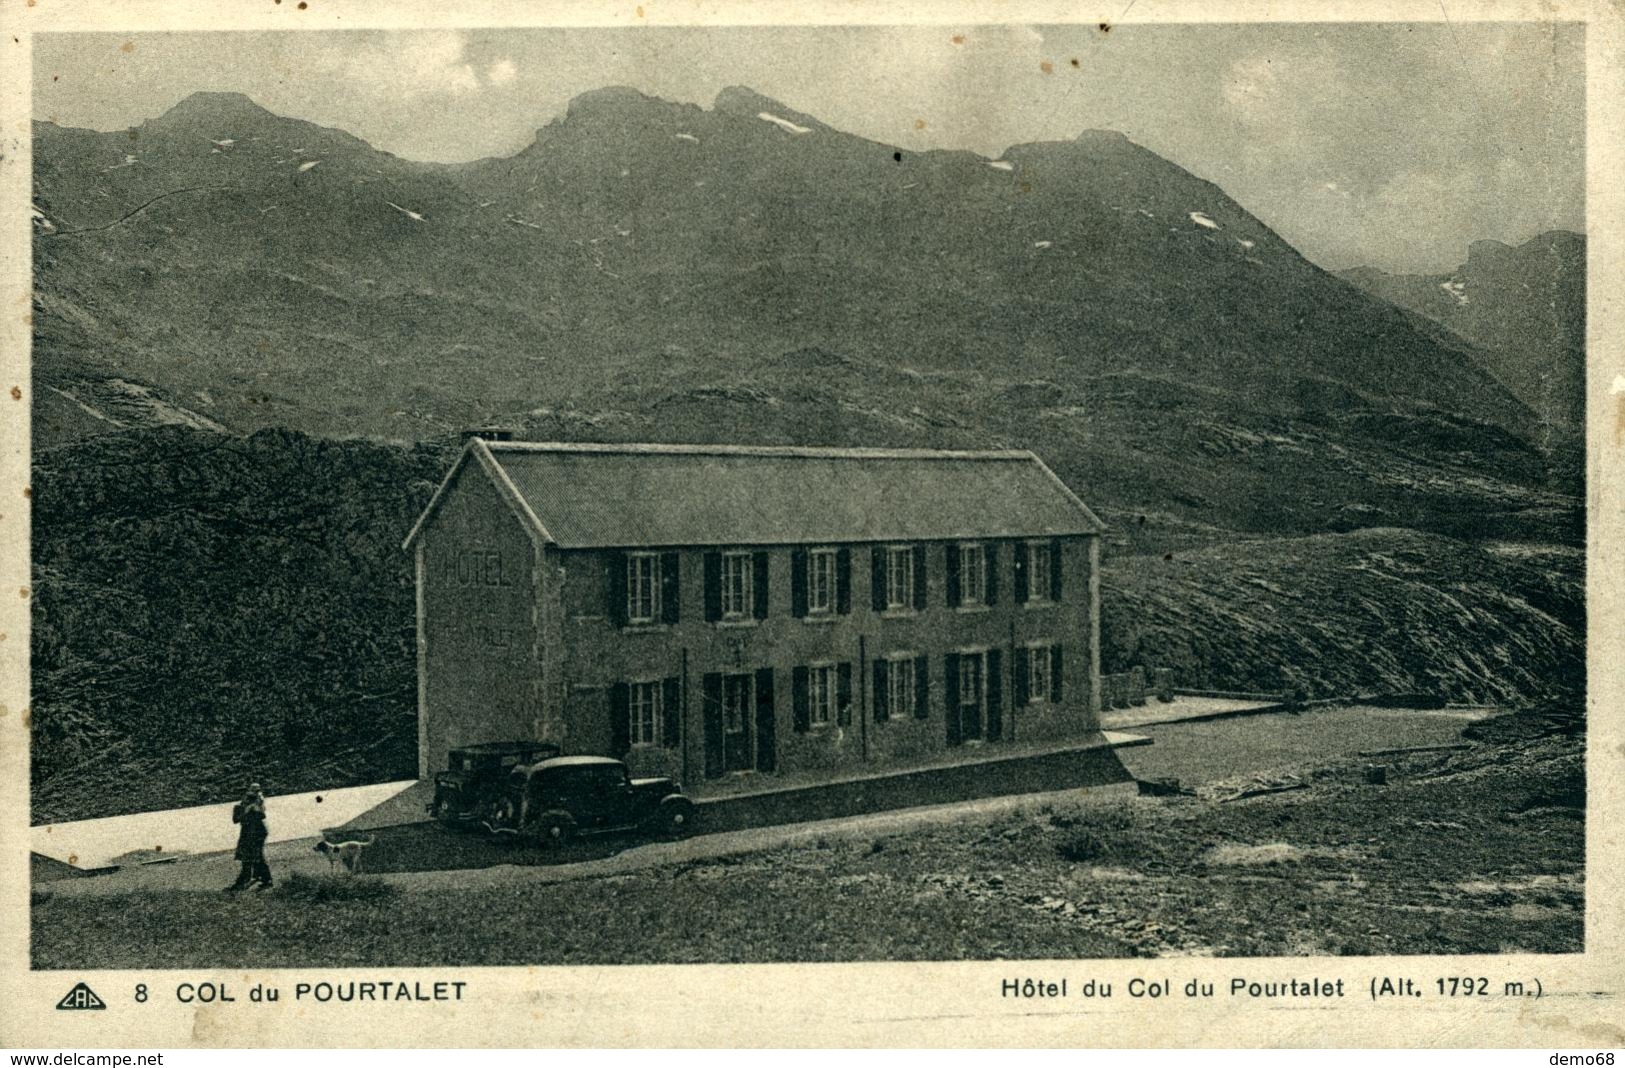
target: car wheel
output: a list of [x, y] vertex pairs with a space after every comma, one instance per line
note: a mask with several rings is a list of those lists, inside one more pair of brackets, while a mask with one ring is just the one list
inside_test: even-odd
[[573, 837], [576, 830], [576, 823], [569, 814], [561, 811], [549, 811], [540, 814], [531, 826], [532, 833], [543, 845], [552, 848], [561, 847]]
[[662, 801], [657, 816], [656, 826], [659, 832], [667, 838], [681, 838], [693, 833], [695, 818], [695, 807], [687, 798], [675, 797]]

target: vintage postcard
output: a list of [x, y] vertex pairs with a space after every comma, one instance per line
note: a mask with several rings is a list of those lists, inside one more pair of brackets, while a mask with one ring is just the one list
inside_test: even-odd
[[1492, 1045], [1584, 1052], [1621, 1046], [1620, 454], [1624, 14], [1610, 3], [847, 5], [294, 3], [25, 3], [0, 8], [3, 450], [0, 740], [3, 1046], [27, 1048], [457, 1045]]

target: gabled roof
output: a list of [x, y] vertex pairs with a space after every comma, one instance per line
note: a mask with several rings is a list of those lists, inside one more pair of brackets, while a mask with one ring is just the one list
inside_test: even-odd
[[473, 439], [406, 540], [409, 547], [435, 512], [459, 468], [472, 456], [536, 538], [566, 548], [646, 548], [691, 545], [764, 545], [936, 540], [993, 537], [1039, 537], [1101, 533], [1105, 526], [1033, 453], [1026, 451], [963, 451], [745, 446], [494, 442]]

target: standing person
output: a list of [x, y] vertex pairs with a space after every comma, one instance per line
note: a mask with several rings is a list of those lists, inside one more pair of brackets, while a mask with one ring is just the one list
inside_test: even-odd
[[265, 810], [265, 802], [259, 783], [250, 784], [243, 798], [233, 806], [232, 819], [241, 828], [234, 856], [241, 863], [240, 872], [234, 884], [226, 888], [227, 892], [241, 891], [252, 883], [262, 890], [272, 885], [271, 874], [265, 858], [264, 847], [268, 834]]

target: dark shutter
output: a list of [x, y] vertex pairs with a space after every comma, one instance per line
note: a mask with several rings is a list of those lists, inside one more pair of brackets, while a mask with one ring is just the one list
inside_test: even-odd
[[1030, 547], [1025, 541], [1014, 544], [1014, 564], [1013, 568], [1014, 584], [1014, 598], [1017, 603], [1026, 603], [1029, 599], [1029, 574], [1028, 563]]
[[1058, 644], [1051, 647], [1051, 660], [1050, 664], [1051, 678], [1051, 690], [1050, 699], [1056, 703], [1060, 703], [1064, 697], [1064, 682], [1062, 652], [1062, 646]]
[[709, 551], [704, 554], [704, 617], [706, 621], [714, 622], [721, 619], [722, 611], [722, 602], [721, 575], [722, 569], [721, 552]]
[[776, 769], [776, 730], [774, 700], [774, 671], [770, 668], [763, 668], [756, 671], [755, 680], [757, 748], [757, 770], [770, 772]]
[[999, 740], [1002, 736], [1003, 689], [1002, 652], [999, 648], [991, 648], [986, 655], [986, 735], [989, 740]]
[[888, 551], [885, 546], [876, 546], [871, 550], [872, 572], [871, 578], [872, 604], [874, 611], [881, 612], [887, 609], [887, 559]]
[[930, 714], [930, 683], [929, 660], [927, 656], [922, 655], [915, 658], [915, 717], [919, 719], [928, 719]]
[[852, 666], [850, 662], [840, 662], [837, 666], [837, 723], [841, 726], [849, 726], [852, 721]]
[[985, 573], [984, 581], [985, 601], [990, 606], [997, 603], [999, 590], [999, 543], [989, 542], [984, 545]]
[[836, 554], [836, 613], [842, 615], [851, 614], [851, 554], [849, 548], [841, 547]]
[[944, 656], [944, 702], [947, 745], [959, 745], [962, 739], [961, 730], [961, 712], [959, 704], [959, 654], [949, 653]]
[[663, 552], [659, 557], [662, 609], [661, 619], [664, 623], [675, 624], [679, 622], [681, 601], [680, 570], [680, 558], [678, 552]]
[[707, 777], [715, 777], [723, 774], [724, 758], [724, 729], [722, 707], [722, 675], [713, 672], [704, 674], [702, 683], [703, 697], [703, 714], [705, 773]]
[[927, 574], [926, 547], [922, 545], [915, 545], [913, 551], [914, 599], [914, 609], [923, 611], [927, 606]]
[[1062, 576], [1063, 576], [1061, 543], [1059, 539], [1055, 539], [1050, 542], [1049, 550], [1050, 554], [1050, 601], [1059, 602], [1062, 597]]
[[769, 605], [769, 554], [765, 551], [758, 551], [752, 554], [753, 572], [753, 616], [759, 620], [767, 618]]
[[662, 742], [665, 747], [671, 749], [681, 749], [681, 699], [680, 678], [673, 676], [662, 680]]
[[873, 664], [873, 695], [872, 704], [874, 711], [874, 719], [879, 722], [888, 720], [890, 716], [889, 699], [889, 663], [883, 659], [876, 659]]
[[1030, 663], [1033, 651], [1025, 647], [1015, 649], [1013, 687], [1013, 707], [1020, 707], [1029, 703], [1031, 696], [1029, 692], [1030, 678]]
[[631, 748], [630, 737], [630, 720], [629, 687], [626, 683], [614, 683], [610, 690], [609, 712], [611, 723], [611, 755], [620, 758]]
[[956, 544], [948, 544], [945, 551], [945, 580], [947, 604], [950, 607], [959, 607], [962, 603], [960, 570], [961, 560], [960, 547]]
[[607, 556], [607, 615], [617, 627], [625, 627], [628, 619], [628, 558], [625, 552], [609, 552]]
[[796, 666], [793, 670], [793, 718], [795, 732], [806, 733], [810, 728], [809, 693], [809, 675], [807, 666]]
[[797, 618], [802, 618], [808, 615], [809, 597], [808, 584], [808, 567], [809, 555], [807, 549], [798, 547], [791, 551], [791, 581], [792, 615]]

